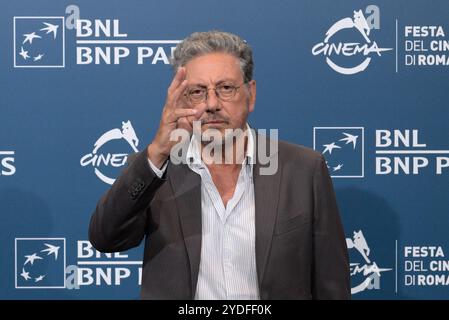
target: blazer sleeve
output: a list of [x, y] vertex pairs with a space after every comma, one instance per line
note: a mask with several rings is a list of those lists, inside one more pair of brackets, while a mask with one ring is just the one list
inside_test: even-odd
[[320, 155], [315, 165], [313, 181], [314, 203], [313, 230], [313, 256], [312, 295], [314, 299], [351, 299], [349, 267], [349, 259], [343, 227], [340, 218], [335, 195], [331, 179], [324, 158]]
[[91, 218], [89, 228], [89, 240], [96, 249], [102, 252], [115, 252], [124, 251], [139, 245], [145, 235], [146, 229], [146, 210], [156, 191], [162, 184], [165, 180], [164, 177], [158, 178], [149, 165], [146, 152], [142, 151], [128, 157], [128, 167], [124, 169], [119, 177], [112, 186], [102, 197], [99, 201]]

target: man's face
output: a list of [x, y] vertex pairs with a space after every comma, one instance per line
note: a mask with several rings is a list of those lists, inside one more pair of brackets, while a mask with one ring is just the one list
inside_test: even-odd
[[[187, 90], [194, 88], [207, 88], [213, 90], [208, 90], [207, 100], [197, 104], [188, 103], [194, 108], [203, 113], [200, 118], [202, 131], [209, 129], [218, 129], [224, 138], [224, 129], [234, 129], [238, 128], [245, 129], [248, 113], [253, 111], [255, 102], [256, 90], [256, 84], [253, 79], [247, 85], [243, 84], [244, 80], [239, 61], [236, 57], [226, 53], [212, 53], [197, 57], [191, 60], [185, 65], [187, 84]], [[238, 87], [234, 97], [228, 101], [223, 101], [218, 98], [214, 90], [217, 85], [230, 85]]]

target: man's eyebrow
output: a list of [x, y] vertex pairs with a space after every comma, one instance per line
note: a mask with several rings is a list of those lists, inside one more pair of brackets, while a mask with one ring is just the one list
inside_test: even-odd
[[207, 88], [207, 85], [202, 84], [198, 83], [196, 83], [189, 86], [192, 87], [196, 87]]
[[239, 81], [237, 79], [229, 78], [224, 78], [220, 80], [216, 83], [228, 82], [232, 82], [234, 83]]
[[[214, 85], [217, 85], [228, 82], [235, 83], [236, 83], [236, 81], [232, 79], [228, 78], [226, 78], [221, 80], [220, 80], [214, 83]], [[194, 87], [207, 87], [207, 85], [203, 83], [195, 83], [190, 86]]]
[[221, 80], [216, 83], [216, 85], [217, 85], [228, 82], [229, 84], [229, 82], [231, 83], [235, 83], [237, 82], [232, 79], [223, 79], [225, 80]]

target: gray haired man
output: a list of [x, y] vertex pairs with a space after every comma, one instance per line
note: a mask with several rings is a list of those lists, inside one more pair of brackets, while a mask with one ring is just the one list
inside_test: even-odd
[[[127, 167], [111, 188], [99, 201], [90, 223], [89, 236], [91, 242], [98, 250], [106, 252], [123, 251], [139, 245], [145, 239], [141, 294], [143, 299], [346, 299], [350, 298], [349, 263], [344, 234], [331, 181], [324, 159], [319, 153], [304, 147], [280, 141], [272, 141], [267, 137], [251, 130], [247, 122], [248, 114], [254, 110], [256, 98], [256, 82], [253, 78], [253, 61], [251, 48], [239, 36], [225, 32], [211, 31], [194, 33], [178, 44], [172, 60], [175, 76], [169, 88], [158, 131], [146, 150], [130, 156]], [[259, 159], [257, 150], [270, 144], [269, 161], [276, 159], [276, 170], [268, 174], [262, 174], [263, 163]], [[175, 149], [179, 145], [187, 147], [181, 149], [181, 162], [174, 163]], [[187, 132], [188, 139], [175, 139], [174, 131]]]

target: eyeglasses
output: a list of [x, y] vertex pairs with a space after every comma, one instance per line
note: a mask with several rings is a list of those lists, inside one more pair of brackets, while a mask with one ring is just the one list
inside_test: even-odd
[[188, 88], [184, 94], [190, 101], [191, 103], [196, 104], [200, 104], [208, 99], [208, 94], [209, 90], [214, 90], [217, 98], [223, 101], [228, 101], [232, 100], [235, 96], [239, 88], [247, 82], [243, 82], [240, 86], [235, 86], [232, 84], [227, 83], [223, 83], [218, 85], [214, 88], [209, 88], [202, 86], [197, 86], [190, 88]]

